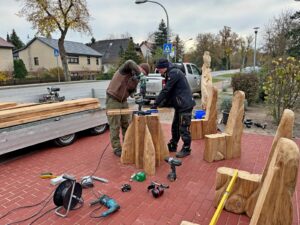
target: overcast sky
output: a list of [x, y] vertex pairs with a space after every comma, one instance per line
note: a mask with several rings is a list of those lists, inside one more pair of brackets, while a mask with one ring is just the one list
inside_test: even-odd
[[[199, 33], [205, 33], [209, 32], [217, 34], [222, 29], [224, 25], [231, 27], [233, 31], [242, 36], [246, 36], [253, 33], [253, 27], [257, 26], [261, 28], [258, 34], [258, 46], [261, 40], [259, 35], [265, 25], [269, 23], [272, 18], [277, 17], [284, 11], [289, 10], [295, 11], [300, 9], [300, 1], [290, 0], [158, 0], [166, 9], [169, 16], [169, 21], [172, 34], [178, 34], [182, 40], [195, 39]], [[135, 0], [87, 0], [89, 10], [92, 17], [90, 23], [93, 32], [93, 36], [98, 40], [106, 39], [112, 36], [119, 38], [123, 34], [129, 34], [133, 37], [135, 42], [139, 43], [147, 38], [150, 34], [157, 30], [161, 19], [166, 20], [166, 15], [161, 6], [153, 3], [135, 4]], [[36, 30], [32, 30], [31, 25], [23, 18], [16, 15], [22, 6], [22, 1], [10, 0], [0, 0], [0, 37], [5, 38], [8, 33], [14, 28], [24, 43], [35, 36]], [[90, 41], [91, 36], [74, 32], [69, 32], [66, 39], [86, 43]], [[55, 33], [52, 38], [58, 38], [60, 33]], [[185, 43], [191, 45], [193, 41], [189, 41]]]

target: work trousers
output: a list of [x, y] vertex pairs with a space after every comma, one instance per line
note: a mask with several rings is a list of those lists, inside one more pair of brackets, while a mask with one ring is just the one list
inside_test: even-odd
[[175, 108], [174, 116], [172, 124], [172, 130], [171, 128], [172, 134], [172, 139], [169, 141], [174, 143], [177, 145], [178, 142], [181, 136], [181, 138], [184, 144], [184, 147], [190, 147], [191, 143], [191, 137], [190, 128], [192, 116], [192, 108], [179, 113]]
[[[123, 141], [125, 136], [125, 135], [127, 128], [128, 128], [131, 116], [129, 115], [115, 115], [113, 116], [107, 116], [109, 125], [110, 127], [110, 137], [111, 145], [113, 149], [121, 149], [120, 136], [120, 127], [122, 131]], [[106, 103], [106, 109], [125, 109], [129, 108], [128, 105], [127, 101], [123, 102], [121, 102], [108, 95], [107, 94]]]

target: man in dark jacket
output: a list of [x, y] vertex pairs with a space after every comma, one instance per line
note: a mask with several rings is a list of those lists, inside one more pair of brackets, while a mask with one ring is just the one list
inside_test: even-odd
[[[148, 75], [150, 68], [147, 63], [143, 63], [138, 66], [133, 60], [127, 60], [115, 73], [108, 87], [106, 92], [107, 96], [106, 101], [106, 109], [127, 109], [128, 107], [127, 98], [134, 93], [139, 82], [139, 77], [143, 75]], [[121, 127], [123, 138], [127, 129], [129, 125], [130, 115], [115, 115], [113, 116], [107, 116], [110, 129], [110, 139], [113, 150], [115, 155], [119, 157], [121, 156], [122, 151], [119, 134]]]
[[177, 152], [177, 146], [180, 136], [184, 144], [183, 145], [181, 151], [176, 154], [176, 157], [181, 158], [188, 156], [191, 152], [190, 145], [191, 147], [191, 140], [190, 127], [193, 107], [195, 106], [195, 102], [191, 90], [184, 73], [179, 69], [173, 66], [167, 59], [162, 58], [157, 61], [156, 67], [160, 74], [166, 78], [166, 84], [157, 97], [154, 104], [152, 108], [156, 108], [158, 106], [162, 106], [166, 105], [174, 107], [175, 111], [173, 120], [172, 125], [172, 138], [168, 144], [168, 148], [170, 152]]

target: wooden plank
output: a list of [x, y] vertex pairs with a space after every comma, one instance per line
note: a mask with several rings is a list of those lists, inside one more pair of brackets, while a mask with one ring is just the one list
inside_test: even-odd
[[[107, 113], [107, 115], [120, 115], [131, 114], [136, 111], [138, 110], [136, 109], [110, 109], [106, 111]], [[161, 108], [157, 109], [158, 111], [158, 113], [167, 113], [172, 111], [168, 108]], [[143, 108], [143, 111], [150, 110], [150, 108]], [[155, 114], [154, 112], [153, 114]]]
[[209, 89], [209, 96], [208, 101], [205, 118], [204, 118], [202, 131], [204, 136], [208, 134], [212, 134], [217, 133], [217, 116], [218, 112], [217, 111], [217, 107], [218, 91], [216, 87], [212, 86], [210, 86]]
[[18, 104], [15, 102], [4, 102], [0, 103], [0, 109], [4, 109], [15, 106]]
[[148, 126], [145, 127], [144, 146], [143, 164], [143, 168], [146, 174], [150, 176], [156, 175], [155, 174], [155, 167], [156, 161], [155, 156], [156, 156], [154, 144], [149, 130], [148, 127]]
[[58, 110], [70, 107], [78, 106], [79, 107], [83, 105], [92, 104], [98, 104], [98, 105], [100, 109], [100, 104], [98, 99], [90, 98], [84, 98], [86, 99], [81, 99], [73, 100], [62, 102], [47, 104], [42, 104], [24, 108], [20, 108], [8, 110], [0, 111], [0, 117], [1, 121], [6, 118], [23, 115], [27, 114], [31, 114], [39, 112], [41, 112], [49, 110], [54, 110], [54, 109]]
[[39, 103], [23, 103], [19, 104], [12, 106], [4, 108], [1, 109], [1, 106], [0, 109], [1, 110], [9, 110], [18, 108], [22, 108], [36, 105], [39, 105]]
[[297, 180], [299, 164], [299, 148], [295, 142], [286, 138], [280, 138], [276, 147], [268, 168], [267, 174], [261, 188], [259, 195], [250, 224], [251, 225], [275, 225], [279, 224], [290, 225], [293, 223], [293, 195], [295, 191]]
[[98, 105], [86, 105], [88, 106], [80, 107], [73, 107], [68, 109], [68, 107], [66, 110], [58, 112], [56, 110], [52, 110], [47, 112], [43, 112], [37, 113], [34, 115], [20, 116], [16, 118], [8, 118], [11, 119], [6, 122], [1, 122], [0, 124], [0, 128], [8, 127], [31, 122], [49, 118], [56, 117], [64, 115], [78, 112], [87, 110], [98, 109]]

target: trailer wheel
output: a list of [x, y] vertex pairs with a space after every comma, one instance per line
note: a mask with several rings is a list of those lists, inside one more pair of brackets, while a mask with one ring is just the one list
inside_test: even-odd
[[54, 143], [57, 145], [62, 147], [65, 146], [72, 144], [75, 140], [76, 136], [76, 134], [68, 134], [70, 135], [66, 135], [58, 138], [54, 140]]
[[96, 127], [90, 129], [90, 134], [95, 135], [103, 134], [108, 128], [108, 124], [106, 123], [107, 124], [103, 124]]

